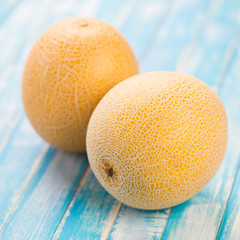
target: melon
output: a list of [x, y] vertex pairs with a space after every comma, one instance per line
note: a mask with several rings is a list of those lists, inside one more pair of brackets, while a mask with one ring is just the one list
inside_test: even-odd
[[224, 157], [227, 144], [228, 129], [226, 112], [220, 99], [217, 95], [207, 84], [196, 78], [182, 73], [168, 72], [151, 72], [137, 75], [129, 78], [112, 88], [102, 99], [92, 114], [87, 131], [87, 152], [90, 165], [96, 177], [104, 188], [119, 201], [132, 207], [143, 209], [161, 209], [171, 207], [181, 203], [191, 198], [207, 185], [217, 171]]
[[22, 89], [23, 101], [26, 113], [32, 125], [39, 134], [43, 138], [53, 146], [64, 150], [78, 152], [85, 152], [86, 148], [86, 135], [87, 125], [92, 112], [100, 100], [108, 90], [121, 81], [138, 73], [138, 65], [132, 50], [127, 42], [121, 34], [114, 28], [103, 21], [91, 18], [83, 18], [73, 17], [61, 20], [50, 26], [39, 38], [34, 44], [29, 54], [25, 65], [22, 84]]

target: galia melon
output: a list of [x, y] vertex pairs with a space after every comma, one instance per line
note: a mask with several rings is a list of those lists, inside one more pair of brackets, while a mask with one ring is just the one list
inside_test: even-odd
[[85, 151], [86, 135], [87, 126], [91, 113], [103, 95], [116, 84], [125, 79], [138, 73], [138, 68], [136, 60], [130, 46], [119, 32], [108, 24], [96, 19], [75, 17], [64, 19], [50, 26], [40, 37], [33, 46], [27, 59], [23, 76], [22, 88], [24, 105], [27, 116], [35, 129], [44, 139], [54, 146], [65, 150], [81, 152]]
[[227, 119], [224, 107], [216, 93], [208, 86], [198, 79], [181, 73], [165, 72], [154, 72], [136, 75], [118, 84], [105, 95], [94, 111], [89, 123], [87, 134], [87, 152], [91, 167], [97, 178], [105, 189], [121, 202], [133, 207], [143, 209], [160, 209], [170, 207], [182, 203], [196, 194], [207, 184], [217, 171], [223, 159], [227, 143]]

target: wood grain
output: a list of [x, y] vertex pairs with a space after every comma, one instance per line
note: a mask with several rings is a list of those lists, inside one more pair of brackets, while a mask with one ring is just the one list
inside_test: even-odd
[[116, 200], [103, 189], [98, 182], [89, 168], [87, 172], [81, 181], [78, 189], [76, 194], [73, 199], [53, 238], [54, 239], [105, 239], [111, 229], [112, 225], [112, 220], [114, 221], [118, 212], [120, 206], [118, 201]]
[[[227, 180], [228, 191], [232, 190], [227, 205], [219, 230], [217, 238], [219, 240], [230, 240], [239, 239], [240, 234], [240, 230], [239, 226], [240, 222], [240, 194], [239, 190], [240, 184], [240, 149], [239, 145], [240, 137], [240, 130], [239, 126], [240, 122], [240, 101], [239, 97], [240, 87], [239, 75], [240, 53], [240, 49], [238, 46], [238, 49], [233, 60], [233, 62], [227, 74], [226, 80], [223, 86], [224, 97], [230, 106], [231, 112], [232, 112], [230, 121], [231, 123], [233, 134], [229, 136], [230, 148], [230, 156], [225, 166], [228, 165], [233, 166], [232, 170], [230, 171], [229, 176], [225, 176], [225, 181]], [[237, 175], [235, 181], [234, 180], [235, 175]]]
[[38, 137], [26, 119], [22, 119], [16, 126], [0, 153], [0, 172], [1, 178], [0, 191], [1, 195], [0, 202], [0, 230], [11, 210], [21, 195], [22, 190], [27, 186], [26, 181], [29, 177], [28, 176], [33, 174], [36, 170], [37, 166], [41, 160], [45, 152], [44, 148], [44, 144], [42, 140]]
[[[66, 177], [68, 177], [69, 181], [63, 190], [60, 186], [56, 186], [55, 194], [60, 197], [56, 202], [52, 195], [53, 189], [49, 188], [48, 181], [51, 177], [55, 177], [59, 170], [53, 171], [47, 164], [46, 167], [50, 170], [38, 168], [43, 164], [44, 157], [43, 142], [36, 134], [27, 121], [21, 129], [31, 133], [30, 137], [24, 136], [18, 133], [19, 127], [16, 123], [5, 135], [2, 145], [6, 155], [11, 154], [16, 154], [12, 145], [7, 148], [6, 146], [11, 143], [11, 138], [17, 138], [19, 143], [19, 138], [24, 140], [21, 145], [22, 154], [14, 162], [7, 159], [2, 166], [2, 171], [5, 171], [4, 183], [9, 183], [13, 185], [10, 192], [7, 184], [1, 185], [5, 188], [0, 192], [6, 194], [2, 196], [3, 201], [1, 205], [5, 206], [8, 202], [8, 208], [4, 208], [4, 210], [1, 214], [2, 219], [2, 236], [7, 239], [10, 236], [17, 239], [21, 237], [24, 239], [32, 238], [37, 239], [41, 239], [48, 236], [52, 236], [58, 225], [71, 199], [81, 175], [86, 167], [85, 165], [81, 166], [76, 165], [76, 158], [81, 158], [76, 155], [68, 155], [65, 160], [66, 167], [71, 168], [67, 171], [75, 173], [71, 178], [68, 176], [64, 176], [62, 184], [66, 182]], [[38, 31], [33, 30], [34, 40], [39, 34], [42, 28], [46, 27], [51, 23], [59, 18], [59, 14], [64, 17], [64, 13], [67, 16], [71, 14], [71, 9], [65, 8], [66, 4], [62, 0], [62, 5], [59, 3], [57, 11], [44, 20], [41, 26], [37, 27]], [[98, 15], [98, 6], [100, 1], [85, 1], [79, 2], [80, 14], [90, 16]], [[54, 154], [47, 154], [47, 162], [53, 161], [54, 169], [61, 169], [65, 158], [61, 157], [53, 158]], [[19, 87], [13, 89], [12, 85], [7, 83], [4, 87], [3, 92], [6, 93], [5, 98], [0, 102], [7, 101], [7, 92], [13, 95], [17, 94], [15, 89], [19, 91], [21, 80], [18, 75]], [[49, 195], [49, 199], [47, 203], [41, 207], [43, 209], [38, 209], [39, 202], [35, 199], [42, 190], [43, 191], [42, 201]], [[20, 100], [14, 101], [14, 108], [9, 115], [12, 117], [18, 112], [22, 113], [22, 108], [18, 110]], [[30, 221], [27, 229], [24, 226], [25, 221], [32, 218], [33, 213], [36, 214], [35, 221]], [[16, 61], [19, 65], [18, 69], [22, 68], [26, 54], [24, 54], [24, 57]], [[26, 42], [25, 48], [22, 52], [27, 53], [33, 40]], [[35, 189], [34, 194], [29, 193], [30, 185], [33, 185], [31, 189]], [[15, 164], [20, 163], [23, 157], [27, 165]], [[38, 144], [35, 151], [33, 147], [34, 142]], [[13, 174], [18, 174], [18, 179], [13, 178]], [[10, 64], [15, 64], [13, 56], [12, 63], [9, 59]], [[51, 226], [47, 232], [46, 229], [47, 225]], [[19, 174], [23, 169], [25, 174]], [[17, 234], [14, 234], [14, 229], [17, 229]], [[26, 151], [32, 154], [26, 155]], [[22, 121], [26, 122], [25, 116]], [[100, 11], [99, 16], [103, 18]], [[20, 46], [16, 43], [16, 48]], [[18, 91], [17, 96], [21, 96]], [[5, 120], [11, 120], [6, 117]], [[56, 184], [61, 183], [59, 180]], [[11, 168], [11, 172], [7, 169]], [[57, 150], [56, 154], [60, 153]], [[48, 180], [41, 180], [42, 178]], [[34, 232], [36, 228], [38, 231]], [[29, 204], [33, 201], [32, 205]], [[17, 74], [19, 75], [20, 70]], [[87, 164], [86, 159], [85, 164]], [[50, 205], [55, 205], [55, 207]]]
[[44, 158], [44, 160], [25, 191], [22, 195], [20, 200], [12, 211], [4, 225], [0, 235], [1, 239], [46, 239], [53, 235], [58, 225], [59, 221], [66, 210], [74, 192], [73, 192], [88, 164], [85, 155], [79, 155], [71, 154], [50, 148]]
[[[36, 10], [40, 11], [44, 9], [43, 13], [47, 12], [51, 9], [46, 9], [46, 3], [36, 3], [32, 4], [31, 1], [23, 1], [19, 8], [29, 10], [26, 12], [17, 10], [13, 12], [10, 20], [6, 21], [2, 29], [6, 34], [10, 34], [9, 37], [15, 39], [11, 44], [11, 49], [8, 53], [10, 57], [3, 62], [5, 66], [10, 66], [9, 75], [4, 77], [1, 74], [0, 101], [0, 111], [4, 119], [1, 118], [0, 133], [0, 151], [0, 171], [2, 174], [1, 179], [0, 190], [1, 194], [0, 205], [1, 210], [0, 215], [0, 229], [5, 224], [10, 214], [12, 214], [23, 193], [30, 183], [31, 179], [37, 171], [43, 159], [45, 151], [44, 143], [32, 128], [29, 123], [23, 115], [23, 109], [21, 101], [21, 74], [26, 56], [32, 43], [41, 33], [41, 29], [46, 27], [59, 17], [54, 14], [47, 17], [42, 15], [43, 20], [39, 19], [40, 13], [33, 17]], [[21, 13], [26, 14], [28, 18], [19, 25], [15, 25]], [[17, 32], [20, 25], [23, 30], [24, 26], [29, 32], [28, 36], [20, 37], [21, 32]], [[24, 43], [24, 48], [19, 51], [15, 56], [14, 49], [20, 48], [21, 44], [19, 45], [18, 39], [21, 39], [21, 43]], [[96, 9], [88, 8], [85, 7], [85, 13], [90, 15], [95, 13]], [[65, 12], [61, 9], [61, 15], [69, 15], [69, 8]], [[81, 1], [78, 6], [86, 5], [86, 1]], [[35, 18], [30, 24], [29, 18]], [[4, 68], [1, 61], [0, 67]], [[51, 6], [55, 2], [51, 1]], [[28, 39], [31, 35], [33, 39]], [[9, 32], [5, 29], [9, 28]], [[3, 43], [3, 48], [6, 48]], [[95, 6], [94, 2], [91, 3]], [[69, 191], [73, 191], [71, 188]]]
[[[235, 153], [232, 145], [239, 141], [235, 130], [234, 129], [234, 121], [236, 117], [237, 108], [232, 108], [232, 104], [230, 102], [233, 97], [237, 102], [237, 94], [226, 97], [226, 94], [233, 93], [233, 89], [228, 89], [224, 87], [220, 91], [220, 96], [226, 108], [229, 122], [229, 141], [227, 153], [222, 166], [215, 177], [206, 188], [190, 200], [185, 203], [173, 208], [165, 230], [161, 239], [174, 239], [175, 236], [181, 236], [176, 239], [185, 239], [188, 237], [196, 239], [215, 239], [231, 190], [236, 172], [236, 166], [239, 164], [238, 159], [233, 160], [231, 155]], [[202, 32], [202, 36], [197, 39], [203, 39], [208, 37], [208, 28], [213, 24], [217, 24], [216, 21], [220, 18], [222, 22], [227, 24], [228, 33], [224, 29], [226, 28], [218, 29], [216, 30], [220, 32], [210, 34], [216, 34], [218, 45], [221, 46], [216, 49], [211, 48], [215, 43], [211, 41], [202, 41], [202, 45], [196, 43], [194, 48], [201, 48], [201, 54], [197, 60], [196, 59], [196, 55], [193, 54], [189, 61], [197, 61], [200, 64], [193, 68], [183, 69], [187, 72], [195, 75], [214, 87], [214, 83], [219, 84], [217, 80], [219, 69], [225, 64], [231, 64], [231, 61], [228, 62], [224, 61], [226, 55], [229, 59], [226, 49], [231, 50], [231, 46], [229, 49], [229, 44], [232, 44], [232, 38], [237, 35], [233, 34], [238, 30], [238, 25], [236, 19], [231, 18], [231, 11], [233, 11], [236, 6], [231, 6], [234, 8], [226, 8], [226, 2], [222, 2], [222, 4], [218, 6], [218, 10], [213, 14], [205, 28]], [[220, 59], [216, 58], [216, 61], [212, 61], [217, 52], [221, 57]], [[229, 81], [228, 76], [222, 76]], [[233, 88], [239, 87], [236, 84]], [[199, 50], [195, 49], [193, 53]], [[197, 69], [196, 75], [194, 69]], [[227, 14], [226, 10], [230, 11]]]
[[[183, 0], [119, 0], [115, 1], [107, 0], [45, 0], [41, 1], [23, 0], [2, 1], [0, 4], [0, 158], [0, 239], [161, 239], [216, 239], [238, 239], [240, 235], [239, 227], [240, 221], [240, 197], [238, 189], [240, 185], [239, 160], [240, 149], [239, 144], [240, 99], [239, 94], [240, 90], [239, 77], [240, 51], [239, 47], [240, 35], [239, 18], [240, 2], [236, 0], [195, 0], [191, 1]], [[86, 156], [67, 153], [49, 147], [34, 131], [24, 115], [21, 99], [21, 74], [28, 51], [41, 32], [55, 21], [68, 16], [94, 16], [112, 24], [120, 30], [130, 43], [139, 61], [142, 72], [157, 70], [181, 71], [198, 77], [218, 91], [227, 111], [229, 123], [229, 144], [224, 163], [214, 178], [204, 190], [187, 202], [171, 209], [156, 211], [142, 211], [122, 205], [108, 194], [99, 184], [89, 168]]]
[[[115, 224], [114, 222], [120, 206], [116, 200], [112, 198], [108, 201], [108, 205], [104, 204], [105, 199], [108, 195], [96, 181], [95, 177], [93, 177], [85, 184], [89, 186], [84, 196], [82, 193], [82, 187], [76, 192], [81, 197], [75, 197], [70, 205], [73, 209], [70, 208], [60, 224], [59, 228], [53, 238], [59, 239], [78, 238], [83, 237], [83, 239], [106, 239], [111, 229], [111, 227], [114, 223], [114, 228], [118, 228], [118, 224], [123, 224], [124, 219], [129, 218], [129, 219], [134, 218], [134, 213], [139, 213], [138, 214], [138, 222], [129, 221], [129, 224], [120, 226], [121, 232], [126, 233], [123, 227], [128, 227], [131, 232], [133, 233], [141, 230], [141, 236], [146, 239], [147, 236], [152, 236], [156, 235], [156, 239], [162, 231], [163, 227], [166, 223], [166, 216], [165, 211], [140, 211], [136, 210], [134, 212], [129, 208], [125, 206], [120, 211], [120, 218]], [[158, 1], [159, 6], [164, 7], [164, 12], [160, 7], [155, 9], [155, 14], [149, 15], [145, 18], [139, 13], [144, 14], [143, 9], [150, 8], [152, 9], [156, 2], [155, 0], [153, 1], [142, 1], [126, 3], [120, 12], [113, 24], [120, 29], [124, 36], [129, 36], [129, 41], [132, 46], [139, 46], [135, 50], [136, 55], [141, 55], [144, 49], [144, 46], [151, 40], [157, 24], [159, 20], [163, 21], [168, 12], [167, 9], [170, 8], [172, 3], [168, 1]], [[102, 194], [102, 197], [97, 197], [102, 200], [97, 202], [94, 208], [95, 212], [90, 214], [94, 216], [90, 220], [89, 215], [85, 214], [86, 209], [76, 208], [76, 207], [81, 201], [87, 201], [86, 205], [93, 205], [94, 197], [93, 192], [98, 192]], [[130, 33], [137, 23], [146, 28], [149, 24], [151, 26], [150, 31], [145, 32], [140, 31], [130, 37]], [[76, 215], [81, 217], [82, 221], [76, 217], [72, 212], [80, 212]], [[74, 226], [77, 225], [77, 229], [72, 232], [70, 226]], [[144, 42], [140, 45], [136, 45], [142, 38]], [[110, 218], [106, 209], [112, 213]], [[119, 235], [124, 238], [129, 237], [126, 235]], [[85, 200], [86, 195], [90, 195], [87, 200]], [[86, 223], [92, 227], [86, 228]], [[107, 224], [106, 217], [110, 223], [111, 224]], [[141, 226], [145, 223], [145, 229]], [[92, 184], [94, 184], [94, 189], [91, 188]], [[126, 16], [126, 11], [130, 15]], [[104, 225], [99, 223], [103, 221]], [[118, 232], [114, 234], [117, 236]], [[129, 10], [130, 7], [133, 8]]]
[[114, 240], [129, 239], [137, 239], [141, 240], [148, 239], [152, 239], [157, 240], [163, 231], [168, 218], [170, 213], [170, 209], [161, 210], [155, 211], [147, 211], [135, 209], [127, 206], [123, 205], [116, 220], [115, 224], [114, 224], [108, 239]]
[[[186, 16], [195, 16], [192, 20], [198, 22], [199, 15], [207, 15], [210, 7], [206, 1], [195, 1], [192, 5], [186, 2], [175, 1], [170, 7], [173, 5], [173, 9], [169, 13], [164, 22], [160, 24], [159, 29], [154, 29], [155, 33], [151, 36], [155, 36], [164, 34], [165, 36], [160, 45], [158, 40], [151, 48], [151, 42], [156, 39], [151, 39], [148, 48], [145, 50], [151, 52], [147, 54], [142, 53], [143, 58], [145, 56], [140, 63], [144, 70], [146, 66], [146, 71], [154, 65], [158, 64], [158, 68], [154, 70], [161, 70], [162, 65], [168, 66], [166, 70], [173, 70], [179, 60], [179, 52], [183, 51], [187, 44], [191, 43], [192, 39], [191, 35], [179, 36], [177, 32], [173, 32], [172, 29], [176, 29], [180, 26], [184, 26], [190, 32], [194, 32], [195, 25], [188, 19], [178, 17], [181, 15]], [[154, 211], [149, 212], [134, 209], [124, 206], [120, 211], [112, 230], [109, 239], [131, 239], [135, 233], [137, 239], [159, 239], [168, 220], [170, 210]], [[169, 39], [177, 39], [182, 37], [181, 44], [183, 45], [176, 45], [176, 41], [169, 41]], [[162, 53], [166, 52], [169, 54], [169, 58], [162, 58]], [[138, 221], [131, 221], [131, 219], [135, 219], [136, 214]], [[179, 47], [178, 51], [175, 51], [175, 47]], [[155, 20], [159, 23], [159, 17]], [[125, 223], [129, 221], [129, 225]], [[144, 222], [145, 227], [142, 226]], [[157, 32], [157, 35], [153, 35]], [[154, 57], [152, 54], [154, 51]]]

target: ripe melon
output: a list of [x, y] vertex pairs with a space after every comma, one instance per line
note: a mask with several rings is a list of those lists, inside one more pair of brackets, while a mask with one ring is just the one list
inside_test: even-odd
[[86, 131], [88, 122], [92, 112], [97, 104], [104, 95], [109, 90], [116, 84], [125, 79], [138, 73], [138, 66], [134, 55], [130, 47], [124, 38], [118, 31], [108, 24], [97, 19], [73, 17], [62, 20], [54, 24], [47, 29], [34, 44], [28, 56], [24, 71], [22, 86], [23, 100], [26, 113], [32, 125], [41, 136], [53, 146], [69, 151], [84, 152], [86, 148]]
[[193, 196], [206, 186], [218, 169], [223, 159], [226, 150], [228, 130], [227, 125], [227, 119], [224, 107], [216, 93], [208, 86], [197, 78], [180, 73], [168, 72], [151, 72], [134, 76], [118, 84], [105, 95], [92, 114], [87, 131], [87, 152], [91, 168], [99, 181], [106, 190], [121, 202], [133, 207], [143, 209], [160, 209], [170, 207], [182, 203]]

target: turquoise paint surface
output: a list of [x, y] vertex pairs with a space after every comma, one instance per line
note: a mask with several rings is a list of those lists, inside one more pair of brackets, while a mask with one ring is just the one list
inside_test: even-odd
[[[238, 239], [240, 220], [239, 190], [240, 185], [239, 168], [240, 160], [239, 156], [240, 150], [239, 146], [240, 102], [239, 59], [240, 29], [238, 16], [240, 11], [240, 2], [236, 0], [196, 0], [192, 1], [178, 0], [153, 0], [147, 1], [125, 0], [121, 1], [99, 0], [45, 0], [41, 1], [19, 0], [17, 1], [1, 1], [0, 6], [0, 162], [0, 239], [7, 239], [161, 239]], [[108, 22], [115, 26], [126, 38], [132, 47], [139, 62], [141, 72], [156, 70], [181, 71], [198, 77], [217, 90], [226, 108], [229, 122], [229, 144], [223, 164], [217, 174], [205, 189], [185, 203], [170, 209], [155, 211], [137, 210], [121, 204], [107, 193], [99, 184], [89, 168], [86, 156], [63, 152], [48, 146], [35, 132], [26, 119], [21, 101], [21, 76], [26, 56], [33, 43], [49, 25], [62, 18], [71, 16], [93, 16]]]

